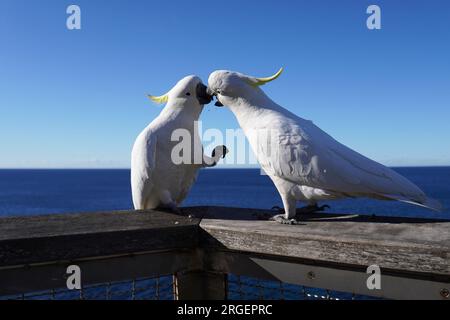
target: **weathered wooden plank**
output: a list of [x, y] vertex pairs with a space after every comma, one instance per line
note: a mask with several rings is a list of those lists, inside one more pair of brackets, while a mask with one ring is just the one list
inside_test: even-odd
[[257, 220], [257, 217], [271, 212], [249, 209], [215, 208], [209, 210], [200, 223], [204, 236], [201, 242], [206, 246], [238, 251], [266, 254], [346, 265], [365, 266], [376, 264], [383, 268], [407, 272], [428, 274], [428, 276], [442, 276], [446, 279], [450, 279], [450, 221], [338, 214], [310, 214], [301, 217], [302, 223], [298, 225], [281, 225], [274, 222]]
[[198, 240], [197, 234], [199, 220], [157, 211], [124, 211], [115, 212], [36, 216], [30, 217], [13, 217], [0, 219], [0, 266], [5, 266], [64, 260], [71, 260], [80, 258], [139, 252], [152, 250], [165, 249], [192, 248], [197, 246]]
[[136, 211], [130, 210], [128, 211], [98, 212], [73, 214], [55, 214], [32, 216], [22, 216], [4, 217], [0, 218], [0, 241], [27, 238], [25, 239], [57, 236], [109, 232], [150, 229], [198, 224], [199, 220], [164, 212], [153, 210]]

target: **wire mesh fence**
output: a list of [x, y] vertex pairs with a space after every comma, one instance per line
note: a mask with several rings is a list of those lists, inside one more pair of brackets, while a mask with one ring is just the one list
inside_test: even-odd
[[368, 296], [358, 295], [351, 293], [335, 291], [325, 289], [308, 287], [304, 286], [285, 283], [277, 281], [269, 281], [243, 276], [228, 274], [228, 285], [227, 298], [230, 300], [366, 300], [379, 299], [377, 298]]
[[[175, 296], [173, 275], [165, 275], [153, 278], [146, 278], [134, 279], [126, 281], [104, 283], [86, 286], [79, 290], [55, 289], [18, 295], [0, 297], [0, 300], [173, 300]], [[226, 297], [230, 300], [358, 300], [379, 299], [373, 297], [304, 286], [285, 283], [277, 281], [269, 281], [239, 275], [227, 274], [227, 288]]]
[[26, 293], [27, 294], [0, 297], [1, 300], [171, 300], [174, 298], [173, 289], [173, 275], [166, 275], [153, 278], [148, 278], [134, 279], [126, 281], [105, 283], [91, 285], [84, 287], [79, 290], [57, 289], [52, 289], [40, 292]]

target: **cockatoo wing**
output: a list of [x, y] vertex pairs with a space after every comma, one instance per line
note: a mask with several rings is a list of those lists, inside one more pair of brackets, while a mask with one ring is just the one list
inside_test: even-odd
[[153, 187], [153, 183], [151, 177], [156, 164], [156, 154], [157, 138], [155, 134], [148, 134], [139, 136], [133, 148], [132, 154], [131, 173], [132, 194], [133, 202], [135, 209], [138, 210], [146, 209], [146, 204]]
[[185, 199], [196, 180], [198, 175], [197, 174], [197, 169], [192, 169], [194, 170], [189, 170], [185, 175], [181, 181], [180, 190], [178, 197], [175, 200], [177, 204], [179, 204]]
[[[199, 167], [194, 165], [190, 166], [184, 165], [182, 171], [180, 171], [178, 180], [180, 181], [178, 197], [174, 199], [178, 205], [185, 199], [196, 180], [197, 179]], [[197, 134], [193, 137], [195, 140], [194, 145], [202, 145], [201, 139]], [[203, 146], [202, 149], [202, 156], [205, 157], [203, 153]], [[195, 159], [195, 155], [193, 153], [192, 157]]]
[[[266, 172], [300, 185], [304, 185], [325, 190], [351, 197], [356, 196], [370, 197], [384, 199], [394, 199], [428, 207], [440, 211], [439, 203], [427, 197], [416, 185], [394, 171], [362, 155], [340, 143], [316, 126], [310, 121], [298, 118], [294, 120], [282, 121], [275, 125], [276, 129], [272, 132], [269, 144], [259, 144], [258, 159], [263, 159], [261, 164]], [[272, 122], [271, 127], [275, 127]]]

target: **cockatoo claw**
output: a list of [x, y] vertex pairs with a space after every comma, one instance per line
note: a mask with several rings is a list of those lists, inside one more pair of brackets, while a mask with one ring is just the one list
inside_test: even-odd
[[[229, 151], [225, 145], [221, 145], [223, 146], [218, 146], [212, 150], [211, 157], [214, 158], [216, 157], [216, 149], [217, 149], [221, 158], [225, 158], [226, 155]], [[222, 149], [221, 151], [220, 149], [221, 147]], [[218, 151], [220, 150], [220, 152]]]
[[270, 220], [275, 221], [282, 224], [295, 225], [299, 223], [300, 222], [295, 219], [287, 219], [284, 214], [279, 214], [270, 218]]

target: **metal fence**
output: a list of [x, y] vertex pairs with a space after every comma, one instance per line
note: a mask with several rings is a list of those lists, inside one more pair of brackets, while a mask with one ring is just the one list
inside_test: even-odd
[[134, 279], [127, 281], [113, 282], [90, 285], [77, 290], [59, 289], [50, 289], [45, 291], [29, 293], [24, 293], [20, 295], [4, 296], [0, 298], [0, 300], [171, 300], [174, 298], [173, 283], [173, 275], [150, 278]]
[[269, 281], [243, 276], [239, 276], [230, 274], [228, 277], [228, 285], [227, 298], [230, 300], [366, 300], [379, 299], [371, 296], [358, 295], [351, 293], [342, 292], [331, 290], [284, 283], [279, 281]]
[[[174, 275], [165, 275], [157, 277], [134, 279], [128, 281], [112, 282], [96, 284], [83, 287], [79, 290], [57, 289], [51, 289], [39, 292], [25, 293], [18, 295], [1, 296], [0, 300], [172, 300], [176, 299], [174, 288]], [[297, 285], [285, 283], [278, 281], [269, 281], [251, 277], [228, 274], [226, 279], [227, 283], [226, 299], [231, 300], [357, 300], [378, 299], [373, 297], [318, 288]]]

